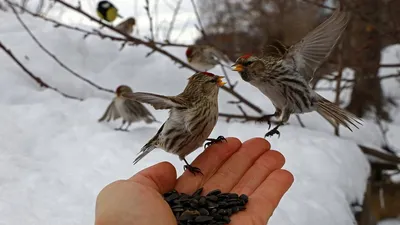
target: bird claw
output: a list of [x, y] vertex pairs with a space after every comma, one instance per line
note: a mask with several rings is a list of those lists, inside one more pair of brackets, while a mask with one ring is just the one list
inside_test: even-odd
[[206, 139], [208, 142], [204, 144], [204, 148], [206, 148], [213, 144], [224, 141], [227, 142], [227, 141], [224, 136], [219, 136], [215, 139], [211, 138]]
[[126, 132], [130, 131], [126, 128], [125, 129], [119, 128], [115, 128], [114, 130], [118, 131], [122, 131]]
[[184, 165], [184, 171], [186, 171], [186, 168], [188, 170], [196, 176], [196, 173], [200, 173], [201, 175], [205, 175], [201, 172], [200, 168], [189, 165]]
[[272, 135], [277, 134], [279, 139], [280, 135], [280, 132], [275, 128], [271, 130], [265, 134], [264, 138], [274, 136]]
[[269, 126], [268, 128], [269, 130], [271, 126], [271, 122], [270, 119], [274, 116], [276, 115], [265, 115], [261, 117], [256, 120], [256, 122], [261, 122], [259, 123], [267, 121], [265, 122], [267, 122]]

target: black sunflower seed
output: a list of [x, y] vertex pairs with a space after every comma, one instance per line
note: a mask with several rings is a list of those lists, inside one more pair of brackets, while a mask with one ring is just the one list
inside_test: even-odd
[[206, 196], [217, 195], [221, 193], [221, 190], [217, 189], [214, 190], [209, 192]]
[[200, 188], [193, 193], [192, 196], [197, 196], [201, 195], [201, 194], [203, 190], [202, 186], [201, 188]]
[[207, 204], [207, 200], [206, 197], [202, 196], [202, 198], [201, 196], [198, 202], [199, 205], [201, 206], [205, 206]]
[[177, 193], [173, 193], [171, 194], [167, 197], [164, 199], [168, 202], [171, 202], [179, 197], [179, 194]]
[[199, 211], [200, 215], [207, 216], [210, 214], [208, 210], [204, 208], [201, 208], [197, 211]]
[[224, 222], [229, 223], [230, 223], [231, 220], [230, 219], [228, 216], [224, 216], [223, 219]]
[[194, 221], [197, 222], [205, 222], [210, 221], [214, 218], [211, 216], [197, 216]]
[[206, 198], [211, 201], [215, 202], [218, 201], [218, 197], [214, 195], [210, 196], [207, 196]]

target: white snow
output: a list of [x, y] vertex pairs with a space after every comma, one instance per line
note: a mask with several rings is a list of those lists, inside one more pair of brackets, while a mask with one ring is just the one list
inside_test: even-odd
[[[132, 161], [139, 150], [156, 132], [160, 124], [137, 123], [132, 125], [129, 132], [117, 132], [112, 129], [120, 125], [120, 121], [107, 124], [97, 122], [112, 98], [111, 94], [99, 91], [69, 74], [49, 57], [36, 45], [11, 14], [2, 13], [0, 18], [9, 22], [0, 24], [0, 40], [35, 74], [51, 85], [68, 94], [84, 98], [82, 102], [65, 98], [51, 90], [39, 88], [3, 51], [0, 55], [0, 224], [72, 224], [93, 224], [95, 199], [99, 191], [110, 182], [129, 177], [137, 171], [166, 159], [175, 165], [179, 173], [183, 172], [182, 163], [177, 157], [160, 150], [155, 150], [136, 165], [132, 166]], [[270, 220], [269, 225], [351, 225], [354, 219], [349, 206], [352, 202], [362, 203], [366, 180], [370, 169], [366, 158], [357, 146], [357, 142], [377, 147], [383, 142], [378, 127], [366, 118], [364, 127], [351, 133], [341, 128], [342, 138], [332, 136], [332, 127], [315, 113], [300, 116], [307, 127], [301, 129], [294, 115], [290, 120], [290, 125], [281, 128], [281, 138], [274, 137], [270, 139], [273, 148], [283, 153], [286, 159], [285, 167], [295, 175], [295, 182], [283, 199]], [[186, 69], [180, 69], [169, 59], [157, 53], [144, 57], [150, 50], [142, 46], [126, 47], [120, 52], [118, 43], [93, 37], [82, 39], [82, 34], [62, 28], [55, 29], [52, 25], [23, 14], [24, 20], [40, 41], [66, 65], [76, 72], [102, 86], [112, 89], [123, 83], [130, 86], [135, 90], [170, 95], [180, 93], [192, 72]], [[221, 118], [211, 136], [235, 136], [244, 141], [253, 137], [263, 137], [268, 126], [251, 123], [226, 122]], [[237, 90], [253, 102], [261, 106], [265, 112], [273, 112], [272, 104], [256, 89], [239, 79], [237, 73], [229, 72], [231, 79], [240, 81]], [[240, 113], [235, 106], [227, 104], [227, 100], [236, 100], [227, 93], [220, 91], [220, 112]], [[148, 107], [158, 120], [163, 121], [168, 117], [168, 111], [158, 111]], [[185, 48], [164, 48], [184, 60]], [[203, 150], [199, 149], [187, 158], [190, 162]], [[398, 139], [398, 132], [394, 131], [389, 135], [391, 140]], [[218, 67], [209, 72], [222, 73]], [[321, 93], [332, 100], [333, 96], [328, 93]], [[400, 128], [392, 124], [395, 130]], [[244, 108], [251, 114], [251, 109]]]

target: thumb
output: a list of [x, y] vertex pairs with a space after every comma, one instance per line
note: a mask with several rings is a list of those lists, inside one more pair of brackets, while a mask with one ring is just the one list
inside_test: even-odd
[[132, 181], [153, 189], [162, 194], [172, 190], [176, 184], [177, 173], [174, 167], [171, 163], [166, 162], [162, 162], [147, 168], [139, 172], [130, 178], [129, 177], [128, 181]]

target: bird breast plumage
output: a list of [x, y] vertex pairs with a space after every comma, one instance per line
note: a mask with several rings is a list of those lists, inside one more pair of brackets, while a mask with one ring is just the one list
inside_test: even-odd
[[314, 98], [315, 94], [314, 92], [304, 78], [298, 72], [291, 70], [282, 70], [286, 67], [278, 67], [273, 71], [269, 71], [270, 74], [274, 74], [274, 76], [270, 76], [268, 79], [264, 79], [262, 82], [256, 81], [250, 82], [259, 89], [262, 93], [268, 97], [276, 108], [283, 110], [287, 110], [293, 113], [301, 113], [310, 112], [315, 109], [314, 102]]
[[195, 107], [187, 109], [177, 109], [175, 108], [171, 109], [169, 118], [165, 123], [158, 139], [158, 147], [163, 149], [168, 152], [178, 155], [181, 159], [203, 145], [204, 141], [209, 137], [217, 121], [218, 115], [218, 106], [212, 107]]

